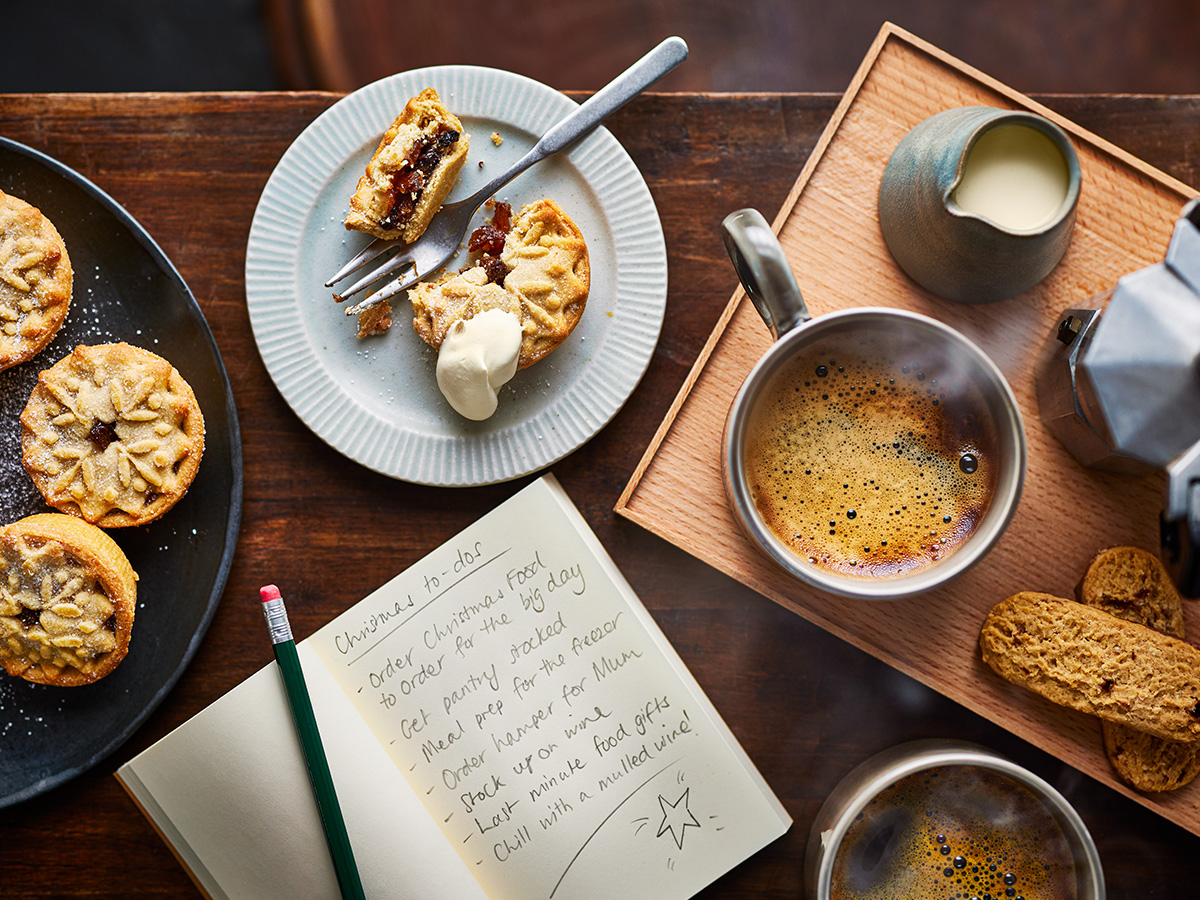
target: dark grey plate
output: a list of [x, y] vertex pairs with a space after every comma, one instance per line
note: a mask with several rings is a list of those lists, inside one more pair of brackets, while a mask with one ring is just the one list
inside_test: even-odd
[[124, 341], [150, 350], [171, 361], [195, 391], [206, 421], [206, 444], [199, 474], [186, 496], [168, 513], [148, 526], [109, 530], [139, 574], [138, 602], [129, 655], [113, 673], [93, 685], [70, 688], [41, 687], [0, 673], [0, 808], [31, 798], [82, 773], [115, 751], [166, 696], [190, 661], [210, 623], [228, 577], [241, 518], [242, 480], [240, 432], [229, 380], [212, 334], [186, 283], [145, 230], [108, 195], [74, 171], [27, 147], [0, 137], [0, 188], [38, 207], [54, 223], [65, 241], [74, 271], [73, 297], [67, 319], [55, 340], [32, 361], [0, 373], [0, 522], [10, 522], [34, 513], [50, 511], [21, 466], [19, 417], [40, 372], [69, 353], [75, 345]]

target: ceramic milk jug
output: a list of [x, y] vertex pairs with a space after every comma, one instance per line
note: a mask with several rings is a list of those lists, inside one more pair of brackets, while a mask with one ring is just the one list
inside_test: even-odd
[[1070, 241], [1080, 186], [1080, 166], [1074, 149], [1063, 130], [1045, 118], [1029, 112], [982, 107], [964, 107], [943, 111], [921, 122], [903, 138], [888, 161], [879, 190], [879, 220], [887, 246], [900, 267], [919, 284], [938, 296], [960, 302], [987, 303], [1012, 297], [1032, 287], [1048, 275], [1063, 256]]

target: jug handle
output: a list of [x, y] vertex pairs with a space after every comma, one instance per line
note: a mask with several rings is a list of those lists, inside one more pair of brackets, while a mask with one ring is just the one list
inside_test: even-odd
[[721, 228], [725, 245], [742, 286], [775, 340], [811, 318], [784, 252], [769, 224], [757, 209], [745, 208], [731, 213], [723, 220]]

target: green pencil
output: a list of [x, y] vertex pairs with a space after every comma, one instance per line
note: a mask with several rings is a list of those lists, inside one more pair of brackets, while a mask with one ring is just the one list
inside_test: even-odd
[[297, 731], [342, 896], [346, 900], [366, 900], [338, 801], [280, 591], [274, 584], [260, 588], [263, 611]]

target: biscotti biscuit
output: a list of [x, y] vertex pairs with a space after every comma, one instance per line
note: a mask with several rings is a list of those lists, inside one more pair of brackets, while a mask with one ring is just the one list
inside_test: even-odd
[[119, 546], [100, 529], [69, 515], [53, 513], [32, 516], [0, 528], [0, 662], [9, 674], [37, 683], [64, 686], [88, 685], [111, 672], [127, 654], [135, 613], [137, 576]]
[[76, 347], [72, 353], [41, 373], [21, 416], [23, 464], [49, 505], [103, 527], [139, 526], [158, 518], [180, 500], [197, 474], [204, 446], [204, 421], [193, 391], [170, 363], [152, 352], [124, 343]]
[[481, 258], [480, 264], [432, 283], [420, 283], [407, 293], [414, 309], [414, 327], [420, 338], [437, 350], [451, 327], [457, 322], [494, 308], [514, 313], [520, 321], [523, 335], [517, 368], [523, 369], [542, 359], [562, 343], [578, 323], [584, 311], [590, 288], [590, 265], [586, 244], [579, 228], [554, 200], [546, 199], [524, 206], [506, 234], [501, 235], [502, 250]]
[[1114, 547], [1102, 551], [1093, 559], [1076, 589], [1076, 595], [1081, 602], [1127, 620], [1136, 622], [1177, 638], [1184, 637], [1184, 618], [1181, 598], [1164, 566], [1153, 554], [1135, 547]]
[[1021, 592], [997, 604], [987, 616], [979, 634], [983, 661], [1001, 676], [1056, 703], [1171, 740], [1192, 741], [1200, 739], [1200, 650], [1185, 642], [1071, 600], [1034, 592]]
[[[1076, 590], [1078, 601], [1177, 638], [1184, 638], [1184, 623], [1181, 597], [1159, 559], [1149, 552], [1133, 547], [1114, 547], [1101, 551], [1092, 561]], [[1114, 722], [1101, 720], [1104, 747], [1113, 769], [1124, 782], [1139, 790], [1157, 792], [1176, 789], [1195, 779], [1200, 772], [1200, 742], [1167, 741]]]
[[1138, 790], [1146, 792], [1160, 792], [1174, 790], [1190, 783], [1200, 772], [1200, 752], [1195, 741], [1191, 742], [1163, 739], [1114, 722], [1102, 721], [1102, 736], [1106, 754], [1114, 770], [1123, 781]]
[[469, 142], [461, 123], [442, 103], [435, 89], [427, 88], [409, 101], [385, 133], [359, 181], [344, 222], [346, 228], [369, 233], [379, 238], [413, 241], [423, 232], [448, 195], [467, 156]]
[[40, 211], [23, 200], [0, 191], [0, 371], [28, 360], [42, 350], [56, 334], [66, 317], [72, 293], [73, 272], [65, 244], [55, 227]]

